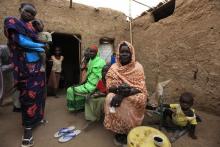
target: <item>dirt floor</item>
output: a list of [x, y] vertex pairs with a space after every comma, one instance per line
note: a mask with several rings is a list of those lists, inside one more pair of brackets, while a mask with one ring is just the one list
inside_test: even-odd
[[[93, 124], [84, 131], [83, 131], [81, 135], [77, 137], [73, 140], [67, 143], [62, 144], [52, 137], [58, 128], [74, 125], [79, 129], [84, 127], [87, 123], [84, 119], [84, 113], [82, 112], [76, 113], [78, 114], [69, 113], [66, 108], [66, 103], [63, 95], [62, 97], [58, 98], [48, 97], [47, 101], [46, 110], [46, 118], [49, 122], [48, 124], [40, 126], [34, 130], [35, 147], [74, 147], [88, 147], [86, 146], [95, 147], [114, 147], [113, 140], [113, 136], [110, 132], [105, 129], [101, 123], [97, 123]], [[173, 147], [220, 147], [220, 141], [219, 139], [220, 135], [220, 127], [219, 125], [220, 117], [201, 112], [198, 112], [204, 121], [198, 125], [197, 132], [198, 140], [192, 140], [186, 135], [182, 137], [173, 144]], [[6, 106], [0, 107], [0, 147], [19, 147], [21, 142], [22, 129], [21, 124], [21, 117], [19, 113], [12, 112], [12, 108], [11, 104]], [[147, 125], [149, 118], [146, 117], [143, 125]]]

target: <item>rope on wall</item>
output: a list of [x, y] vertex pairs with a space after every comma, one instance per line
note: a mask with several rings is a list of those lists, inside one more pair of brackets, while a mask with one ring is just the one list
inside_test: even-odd
[[131, 1], [133, 0], [129, 0], [129, 26], [130, 30], [129, 28], [130, 32], [129, 30], [130, 36], [130, 43], [133, 44], [133, 38], [132, 27], [132, 23], [131, 10]]
[[149, 8], [149, 9], [153, 8], [143, 3], [136, 0], [131, 0], [134, 2], [144, 6]]

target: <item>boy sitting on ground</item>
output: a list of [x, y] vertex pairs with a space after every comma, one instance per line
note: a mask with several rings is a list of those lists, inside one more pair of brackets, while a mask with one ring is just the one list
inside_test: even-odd
[[166, 108], [163, 115], [164, 117], [163, 119], [165, 124], [168, 116], [172, 121], [172, 122], [175, 127], [175, 128], [186, 129], [189, 131], [189, 136], [193, 139], [197, 139], [197, 137], [195, 134], [195, 129], [197, 124], [197, 120], [194, 109], [191, 108], [193, 105], [194, 100], [192, 94], [188, 92], [186, 92], [181, 94], [179, 102], [181, 103], [179, 104], [164, 104], [165, 109]]

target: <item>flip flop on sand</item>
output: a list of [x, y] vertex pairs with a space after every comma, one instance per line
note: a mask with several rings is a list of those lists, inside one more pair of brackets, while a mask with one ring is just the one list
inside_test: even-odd
[[59, 138], [58, 140], [60, 143], [64, 143], [70, 141], [71, 140], [81, 133], [81, 130], [75, 130], [70, 133], [67, 133]]
[[75, 128], [75, 126], [70, 126], [66, 128], [62, 128], [58, 130], [60, 131], [57, 131], [54, 135], [55, 138], [58, 138], [68, 133], [72, 132]]

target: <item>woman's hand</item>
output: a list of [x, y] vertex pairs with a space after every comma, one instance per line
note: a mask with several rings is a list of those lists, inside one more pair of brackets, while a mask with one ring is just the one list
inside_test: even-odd
[[119, 86], [118, 89], [118, 94], [123, 96], [124, 97], [130, 96], [131, 88], [129, 85], [125, 85], [123, 84]]
[[133, 95], [134, 95], [141, 92], [141, 91], [137, 89], [126, 84], [123, 84], [119, 86], [118, 89], [118, 94], [124, 96], [122, 97], [127, 97]]
[[115, 95], [112, 99], [110, 105], [112, 107], [119, 107], [123, 99], [124, 98], [120, 95]]

